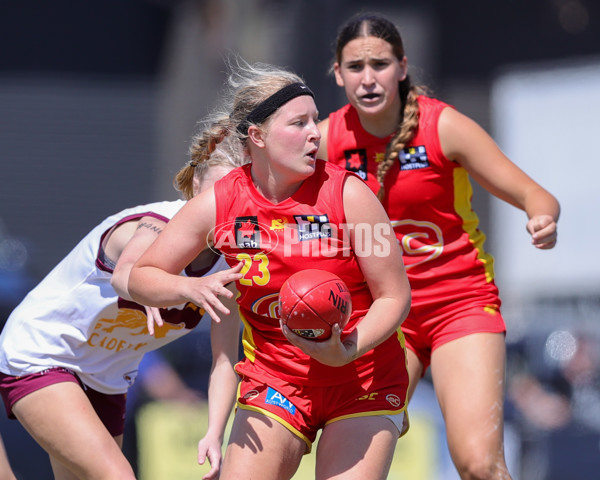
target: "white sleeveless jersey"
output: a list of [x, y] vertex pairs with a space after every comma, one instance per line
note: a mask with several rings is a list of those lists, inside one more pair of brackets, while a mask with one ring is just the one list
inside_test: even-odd
[[[144, 353], [158, 348], [190, 332], [200, 321], [203, 311], [191, 303], [160, 310], [165, 323], [163, 327], [156, 327], [154, 337], [148, 334], [145, 311], [141, 305], [120, 298], [110, 284], [112, 269], [98, 257], [103, 236], [115, 225], [146, 216], [153, 216], [167, 222], [186, 202], [179, 201], [161, 202], [129, 208], [109, 217], [87, 234], [71, 252], [29, 293], [10, 315], [0, 337], [0, 371], [8, 375], [19, 376], [39, 372], [52, 367], [65, 367], [76, 372], [84, 384], [102, 393], [109, 394], [124, 393], [134, 382], [140, 362]], [[210, 274], [229, 267], [221, 257], [205, 274]]]

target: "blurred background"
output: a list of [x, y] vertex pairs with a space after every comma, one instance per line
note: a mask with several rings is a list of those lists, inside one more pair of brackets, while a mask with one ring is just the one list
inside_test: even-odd
[[[99, 2], [68, 0], [0, 1], [0, 327], [16, 304], [90, 229], [111, 213], [137, 204], [178, 197], [171, 183], [175, 173], [187, 160], [187, 148], [199, 121], [209, 112], [224, 80], [226, 54], [239, 53], [245, 60], [280, 64], [300, 73], [315, 92], [322, 118], [345, 103], [345, 98], [329, 73], [337, 27], [358, 10], [380, 11], [394, 21], [402, 33], [414, 83], [426, 84], [440, 97], [480, 123], [518, 165], [558, 197], [562, 207], [559, 242], [554, 251], [538, 252], [530, 246], [523, 213], [494, 199], [475, 185], [474, 204], [488, 238], [486, 246], [496, 257], [497, 282], [501, 290], [509, 350], [506, 419], [507, 454], [514, 479], [553, 480], [597, 478], [600, 465], [600, 265], [597, 258], [600, 164], [595, 143], [600, 127], [600, 4], [595, 0], [369, 0], [106, 0]], [[149, 383], [141, 382], [131, 394], [132, 423], [126, 453], [139, 468], [141, 480], [201, 478], [194, 460], [196, 444], [206, 426], [203, 399], [211, 357], [206, 328], [200, 328], [147, 363]], [[391, 479], [456, 479], [445, 448], [443, 426], [428, 379], [419, 388], [411, 407], [412, 433], [400, 441]], [[18, 425], [2, 416], [0, 430], [18, 480], [52, 478], [46, 456]], [[151, 380], [177, 374], [170, 392], [155, 388]], [[173, 473], [184, 461], [186, 472]]]

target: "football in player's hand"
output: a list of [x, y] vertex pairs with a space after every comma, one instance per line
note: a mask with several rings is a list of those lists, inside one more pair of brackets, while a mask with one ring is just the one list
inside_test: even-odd
[[335, 274], [320, 269], [306, 269], [298, 272], [290, 276], [281, 288], [279, 296], [280, 317], [283, 324], [288, 326], [293, 332], [305, 338], [319, 341], [325, 340], [331, 336], [331, 327], [337, 322], [342, 330], [348, 322], [352, 309], [351, 295], [347, 286], [343, 280]]

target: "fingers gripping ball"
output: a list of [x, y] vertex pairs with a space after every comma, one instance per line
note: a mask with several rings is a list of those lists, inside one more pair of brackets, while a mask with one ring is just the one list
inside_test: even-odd
[[342, 279], [336, 275], [326, 271], [317, 269], [307, 269], [291, 275], [282, 286], [279, 297], [280, 316], [283, 323], [300, 336], [318, 341], [325, 340], [331, 336], [331, 327], [337, 322], [343, 329], [348, 322], [352, 309], [351, 295], [347, 286]]

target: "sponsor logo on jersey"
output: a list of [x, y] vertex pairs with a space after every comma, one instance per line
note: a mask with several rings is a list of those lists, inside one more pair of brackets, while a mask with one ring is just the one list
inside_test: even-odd
[[[212, 235], [214, 239], [214, 243], [207, 246], [216, 254], [230, 258], [236, 258], [240, 254], [239, 249], [258, 249], [267, 254], [271, 252], [278, 244], [278, 235], [272, 231], [279, 229], [279, 223], [272, 223], [270, 227], [268, 224], [258, 222], [257, 216], [241, 216], [226, 222], [216, 225], [212, 231]], [[281, 229], [285, 231], [286, 224]]]
[[270, 387], [268, 387], [265, 403], [278, 406], [289, 412], [292, 415], [294, 415], [296, 411], [296, 407], [284, 396], [275, 390]]
[[283, 218], [272, 219], [271, 223], [270, 230], [283, 230], [287, 226], [288, 222], [287, 218], [283, 217]]
[[422, 146], [410, 147], [404, 148], [399, 154], [398, 158], [400, 165], [400, 169], [401, 171], [425, 168], [430, 167], [425, 146], [421, 145]]
[[243, 217], [236, 217], [234, 227], [236, 244], [238, 248], [249, 249], [260, 249], [260, 230], [258, 224], [258, 220], [256, 216], [245, 216]]
[[346, 162], [346, 170], [348, 170], [357, 173], [363, 180], [367, 180], [367, 155], [365, 149], [352, 149], [350, 150], [345, 150], [344, 154]]
[[384, 152], [376, 152], [374, 158], [374, 159], [376, 163], [380, 163], [384, 161], [386, 156], [386, 153]]
[[362, 400], [370, 400], [368, 401], [376, 400], [379, 394], [379, 392], [373, 392], [366, 394], [359, 397], [358, 398], [357, 400], [361, 401]]
[[326, 238], [332, 238], [332, 228], [327, 214], [315, 214], [313, 215], [295, 215], [294, 219], [298, 227], [298, 240], [303, 241]]

